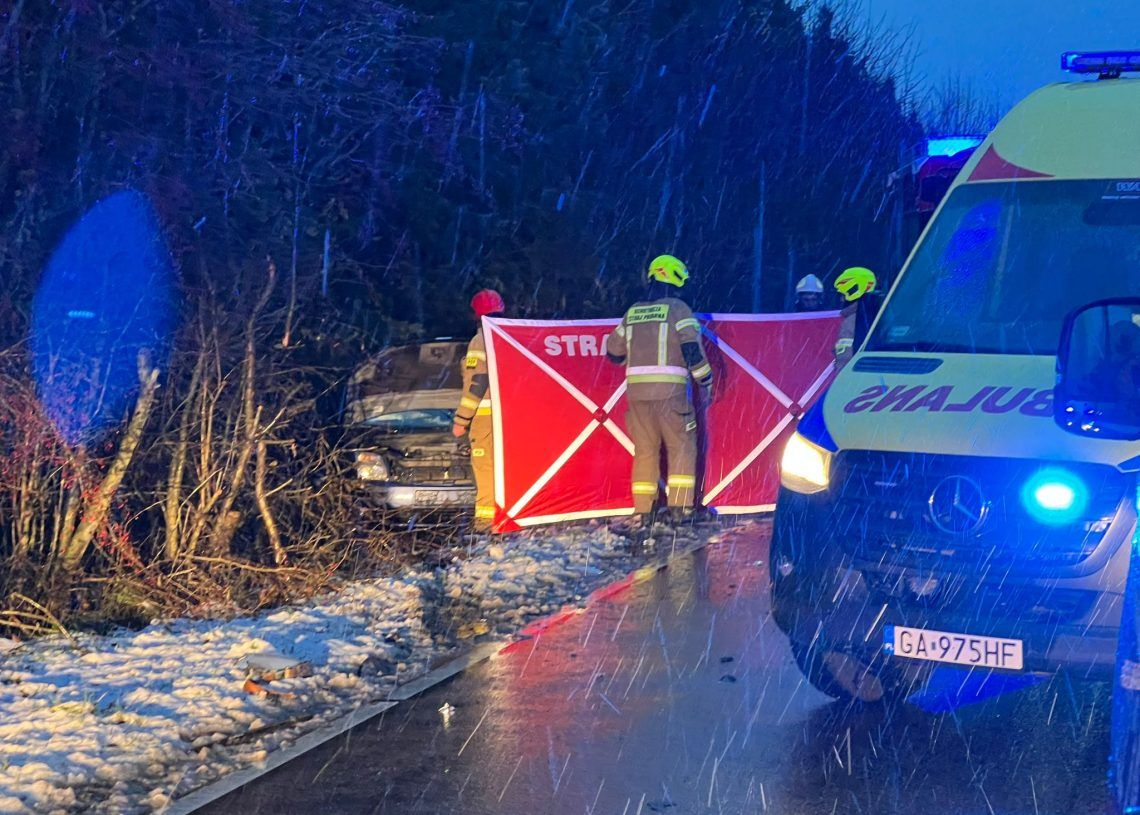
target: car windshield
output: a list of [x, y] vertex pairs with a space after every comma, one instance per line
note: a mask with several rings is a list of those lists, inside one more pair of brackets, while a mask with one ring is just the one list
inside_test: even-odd
[[447, 430], [452, 426], [453, 411], [445, 409], [419, 409], [390, 413], [367, 419], [363, 424], [370, 427], [377, 427], [396, 432]]
[[1062, 319], [1072, 309], [1098, 299], [1136, 294], [1140, 289], [1140, 181], [1027, 181], [963, 185], [954, 190], [886, 305], [866, 350], [1053, 355], [1056, 351]]

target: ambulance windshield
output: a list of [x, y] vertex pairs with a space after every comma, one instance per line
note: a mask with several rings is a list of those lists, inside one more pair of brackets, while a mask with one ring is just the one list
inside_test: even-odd
[[1062, 320], [1070, 310], [1100, 298], [1140, 295], [1140, 181], [1020, 181], [959, 186], [947, 201], [888, 303], [865, 350], [880, 351], [1055, 355]]

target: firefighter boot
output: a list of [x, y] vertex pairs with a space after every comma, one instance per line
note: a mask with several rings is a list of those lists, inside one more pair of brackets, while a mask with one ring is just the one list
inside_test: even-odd
[[670, 507], [668, 513], [668, 522], [673, 533], [685, 537], [691, 537], [696, 535], [696, 531], [695, 526], [698, 521], [697, 513], [690, 507]]
[[630, 552], [637, 553], [642, 549], [650, 532], [650, 527], [645, 515], [637, 513], [610, 524], [610, 531], [628, 540]]
[[690, 527], [694, 525], [696, 521], [696, 512], [690, 507], [670, 507], [668, 511], [669, 523], [675, 528], [685, 526]]
[[640, 513], [635, 513], [612, 522], [609, 526], [610, 531], [617, 535], [628, 537], [634, 533], [643, 530], [646, 526], [645, 517]]

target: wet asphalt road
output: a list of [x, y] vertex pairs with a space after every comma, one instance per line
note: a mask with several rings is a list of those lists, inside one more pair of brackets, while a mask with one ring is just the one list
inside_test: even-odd
[[[914, 813], [1104, 813], [1107, 752], [1107, 686], [1074, 684], [1062, 678], [983, 701], [854, 711], [830, 700], [804, 683], [768, 611], [765, 529], [754, 528], [671, 565], [670, 569], [357, 728], [202, 810], [209, 813], [559, 813], [775, 813], [779, 815]], [[447, 720], [438, 710], [447, 703], [455, 708]]]

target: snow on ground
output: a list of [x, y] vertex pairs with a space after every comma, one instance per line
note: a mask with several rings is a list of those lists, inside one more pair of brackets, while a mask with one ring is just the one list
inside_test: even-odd
[[[510, 635], [528, 620], [554, 611], [637, 566], [623, 551], [624, 541], [597, 525], [566, 530], [535, 532], [474, 544], [468, 554], [445, 568], [407, 571], [395, 577], [356, 582], [304, 606], [286, 607], [252, 617], [211, 621], [176, 619], [156, 622], [141, 631], [124, 631], [107, 636], [79, 635], [77, 649], [61, 638], [36, 641], [0, 657], [0, 813], [89, 811], [123, 813], [160, 811], [171, 800], [236, 769], [265, 760], [268, 753], [360, 705], [385, 699], [389, 692], [485, 634]], [[272, 651], [310, 662], [312, 676], [275, 680], [264, 686], [286, 695], [267, 696], [242, 690], [247, 676], [243, 656]]]

